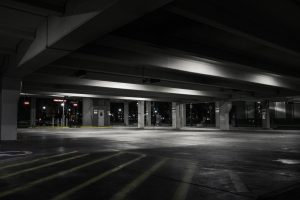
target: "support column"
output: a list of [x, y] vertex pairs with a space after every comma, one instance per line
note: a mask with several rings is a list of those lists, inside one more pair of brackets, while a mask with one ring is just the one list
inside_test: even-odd
[[215, 102], [215, 126], [216, 128], [220, 128], [220, 102]]
[[109, 126], [110, 124], [110, 100], [108, 99], [102, 99], [98, 100], [98, 107], [99, 105], [98, 110], [98, 124], [96, 125], [101, 126]]
[[[231, 109], [232, 105], [231, 102], [218, 102], [216, 105], [216, 125], [218, 125], [219, 126], [215, 126], [219, 128], [222, 130], [228, 130], [230, 129], [229, 120], [229, 113]], [[218, 106], [219, 108], [219, 113], [218, 115], [217, 108]], [[219, 125], [217, 124], [218, 122], [219, 124]]]
[[176, 105], [177, 103], [176, 102], [172, 102], [172, 127], [175, 128], [176, 128], [176, 120], [177, 122], [176, 115]]
[[138, 101], [138, 128], [144, 128], [144, 113], [145, 115], [144, 108], [144, 101]]
[[0, 140], [16, 140], [17, 138], [17, 112], [18, 102], [20, 91], [20, 81], [18, 80], [5, 77], [1, 79], [0, 98], [0, 113], [1, 111], [0, 118]]
[[30, 108], [31, 106], [30, 111], [30, 123], [31, 127], [35, 127], [36, 125], [36, 97], [32, 97], [31, 99]]
[[181, 104], [176, 102], [172, 102], [172, 127], [176, 129], [180, 129], [182, 126], [182, 108]]
[[187, 104], [184, 103], [180, 104], [181, 110], [181, 126], [184, 127], [186, 126], [186, 105]]
[[129, 124], [129, 102], [125, 101], [124, 104], [124, 122], [125, 126], [128, 126]]
[[146, 101], [146, 126], [151, 126], [151, 113], [152, 115], [151, 110], [151, 101]]
[[268, 100], [264, 102], [264, 108], [262, 110], [262, 128], [266, 129], [270, 129], [271, 128], [270, 123], [270, 113], [269, 102]]
[[65, 126], [66, 119], [65, 114], [65, 102], [63, 102], [62, 105], [62, 118], [61, 125], [62, 127]]
[[83, 98], [83, 103], [82, 120], [83, 126], [92, 126], [93, 109], [93, 102], [91, 98]]

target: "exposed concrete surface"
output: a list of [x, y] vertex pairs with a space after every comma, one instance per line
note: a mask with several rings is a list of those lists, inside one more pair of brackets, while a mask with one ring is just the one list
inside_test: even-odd
[[[96, 199], [123, 199], [246, 199], [255, 199], [259, 197], [269, 197], [273, 194], [281, 198], [285, 196], [293, 199], [288, 192], [291, 188], [296, 199], [298, 194], [294, 191], [300, 180], [299, 166], [300, 154], [300, 135], [298, 131], [220, 131], [212, 129], [189, 129], [178, 131], [163, 129], [156, 129], [140, 130], [132, 128], [125, 128], [99, 129], [95, 128], [85, 129], [40, 129], [19, 129], [19, 142], [9, 142], [1, 143], [0, 151], [24, 151], [33, 153], [25, 156], [0, 156], [0, 199], [39, 199], [42, 192], [44, 199]], [[63, 153], [69, 153], [52, 158], [47, 157]], [[105, 160], [90, 164], [90, 163], [104, 158]], [[119, 152], [122, 154], [113, 155]]]

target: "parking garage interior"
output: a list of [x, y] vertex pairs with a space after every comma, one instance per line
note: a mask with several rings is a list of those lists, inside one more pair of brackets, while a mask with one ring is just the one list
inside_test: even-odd
[[187, 200], [191, 199], [218, 200], [295, 200], [300, 198], [300, 51], [300, 0], [226, 0], [199, 1], [195, 0], [42, 0], [38, 1], [0, 0], [0, 199], [106, 199], [119, 200], [124, 199]]

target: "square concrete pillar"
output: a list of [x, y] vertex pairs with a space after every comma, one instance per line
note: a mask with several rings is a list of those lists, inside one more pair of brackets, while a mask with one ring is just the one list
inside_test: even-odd
[[262, 111], [262, 128], [266, 129], [270, 129], [271, 128], [270, 117], [270, 110], [269, 101], [265, 101], [264, 104]]
[[138, 101], [138, 106], [137, 104], [138, 108], [138, 128], [144, 128], [144, 123], [145, 119], [144, 118], [145, 114], [144, 107], [144, 101]]
[[151, 101], [146, 101], [146, 126], [151, 126], [151, 113], [152, 115], [151, 110]]
[[[230, 129], [229, 118], [229, 113], [232, 107], [232, 103], [230, 102], [225, 102], [221, 101], [216, 103], [216, 126], [222, 130], [228, 130]], [[218, 109], [219, 111], [218, 113], [217, 111]]]
[[181, 103], [180, 105], [181, 115], [181, 126], [184, 127], [186, 126], [186, 104], [185, 103]]
[[[108, 99], [95, 99], [94, 101], [94, 117], [97, 119], [94, 119], [95, 123], [95, 126], [109, 126], [110, 124], [110, 100]], [[96, 113], [98, 114], [95, 115], [95, 113]], [[96, 109], [97, 111], [97, 112], [95, 111]]]
[[30, 106], [30, 125], [31, 127], [35, 127], [36, 125], [36, 97], [32, 97], [31, 99]]
[[83, 126], [109, 126], [110, 124], [110, 100], [106, 99], [98, 99], [84, 98], [83, 101]]
[[83, 98], [83, 105], [82, 118], [83, 116], [82, 120], [83, 126], [92, 126], [93, 109], [93, 100], [90, 98]]
[[219, 102], [215, 102], [215, 126], [216, 128], [220, 128], [220, 103]]
[[176, 129], [180, 129], [182, 126], [182, 114], [183, 116], [182, 108], [183, 110], [182, 104], [181, 104], [177, 102], [172, 102], [172, 127]]
[[125, 101], [124, 104], [124, 122], [125, 126], [128, 126], [129, 124], [129, 102]]
[[177, 103], [176, 102], [172, 102], [172, 127], [175, 128], [176, 128], [176, 119], [177, 121], [176, 116], [176, 109]]
[[17, 138], [17, 113], [18, 101], [20, 93], [20, 80], [18, 80], [4, 77], [1, 79], [0, 98], [0, 113], [1, 111], [0, 118], [0, 140], [16, 140]]

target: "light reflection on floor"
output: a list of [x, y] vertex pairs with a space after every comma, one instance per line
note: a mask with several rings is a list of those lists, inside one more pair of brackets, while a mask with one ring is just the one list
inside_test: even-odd
[[[122, 151], [144, 154], [152, 161], [137, 168], [150, 169], [157, 161], [167, 159], [167, 166], [158, 172], [159, 179], [150, 176], [144, 181], [148, 184], [142, 189], [142, 194], [137, 191], [136, 195], [144, 195], [146, 191], [150, 194], [156, 194], [147, 190], [151, 187], [158, 190], [162, 190], [162, 195], [172, 185], [173, 189], [168, 194], [171, 198], [174, 194], [174, 190], [185, 191], [181, 194], [190, 195], [188, 198], [208, 195], [202, 199], [250, 199], [262, 195], [298, 182], [300, 178], [299, 168], [300, 154], [300, 134], [296, 131], [255, 131], [251, 130], [239, 131], [221, 131], [213, 129], [198, 129], [172, 130], [168, 128], [160, 129], [156, 127], [143, 130], [139, 129], [118, 127], [106, 129], [90, 128], [81, 129], [67, 128], [62, 129], [52, 128], [18, 129], [19, 142], [13, 143], [2, 143], [0, 147], [1, 151], [14, 150], [32, 151], [34, 156], [42, 156], [51, 153], [59, 153], [77, 151], [83, 154], [89, 154]], [[191, 174], [186, 169], [196, 169], [191, 180], [190, 191], [186, 191], [186, 185], [181, 183], [183, 177], [191, 178]], [[129, 170], [124, 174], [107, 183], [113, 185], [133, 172]], [[148, 177], [146, 171], [139, 171], [138, 180]], [[218, 190], [220, 197], [214, 196]], [[106, 187], [101, 184], [96, 187]], [[58, 166], [57, 171], [62, 170]], [[14, 184], [16, 180], [14, 178], [12, 182]], [[122, 161], [121, 157], [117, 162]], [[141, 175], [146, 172], [146, 176]], [[113, 193], [118, 191], [110, 191]]]

